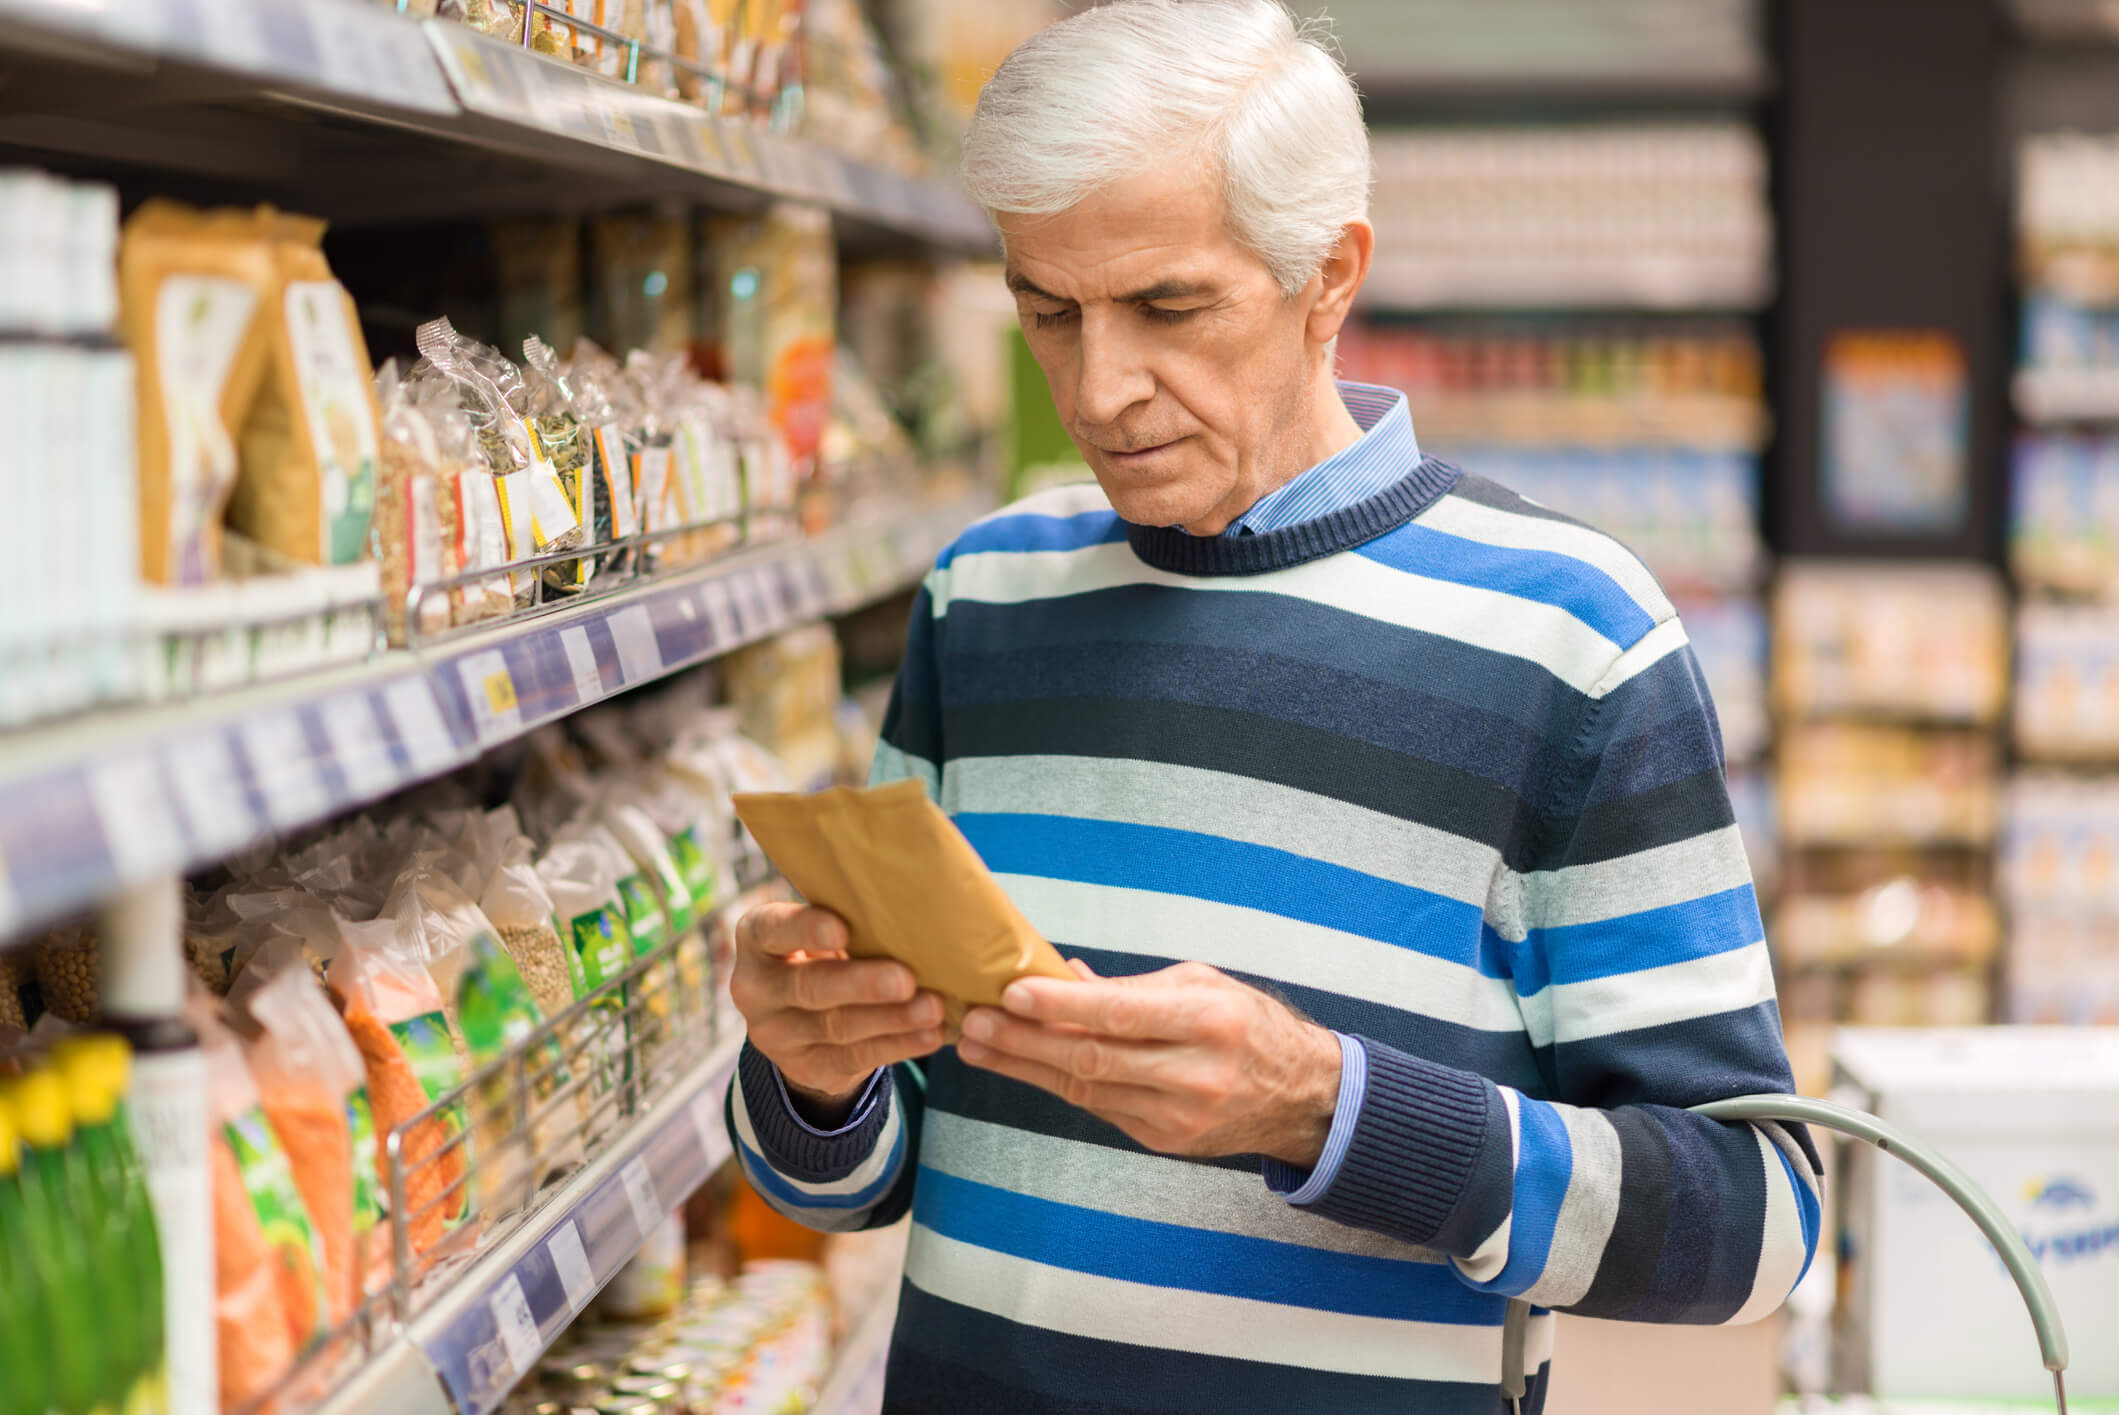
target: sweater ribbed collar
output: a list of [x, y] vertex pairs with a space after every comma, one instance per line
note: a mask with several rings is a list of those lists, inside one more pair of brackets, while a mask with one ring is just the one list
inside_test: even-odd
[[1412, 520], [1455, 484], [1461, 472], [1434, 457], [1424, 457], [1406, 476], [1367, 499], [1314, 519], [1260, 534], [1240, 537], [1197, 537], [1175, 528], [1127, 523], [1128, 540], [1138, 558], [1150, 566], [1172, 573], [1199, 576], [1253, 575], [1280, 570], [1357, 547]]

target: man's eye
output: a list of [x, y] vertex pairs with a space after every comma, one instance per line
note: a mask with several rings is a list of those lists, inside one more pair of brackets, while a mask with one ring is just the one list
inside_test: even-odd
[[1175, 324], [1188, 318], [1197, 312], [1193, 309], [1171, 309], [1143, 304], [1140, 308], [1143, 315], [1152, 322], [1167, 324]]
[[1035, 327], [1042, 329], [1054, 327], [1073, 318], [1075, 311], [1071, 309], [1064, 309], [1056, 312], [1032, 311]]

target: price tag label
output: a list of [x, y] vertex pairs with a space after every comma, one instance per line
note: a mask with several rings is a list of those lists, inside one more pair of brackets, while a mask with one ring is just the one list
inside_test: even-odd
[[165, 872], [182, 862], [182, 840], [176, 820], [166, 798], [154, 757], [141, 753], [96, 762], [87, 769], [89, 791], [114, 865], [123, 879], [134, 880]]
[[232, 853], [260, 833], [229, 740], [216, 731], [177, 742], [165, 749], [164, 757], [192, 843], [200, 853], [217, 856]]
[[755, 179], [761, 172], [759, 157], [751, 135], [738, 123], [725, 123], [717, 126], [716, 133], [727, 156], [731, 169], [738, 175], [747, 179]]
[[697, 1132], [709, 1170], [716, 1168], [732, 1151], [725, 1130], [719, 1098], [720, 1088], [710, 1088], [695, 1096], [689, 1106], [692, 1121]]
[[243, 0], [215, 0], [201, 7], [202, 28], [190, 36], [171, 36], [181, 47], [202, 53], [212, 64], [239, 69], [259, 69], [267, 67], [272, 58], [261, 21], [263, 8]]
[[398, 784], [396, 769], [366, 693], [349, 693], [324, 701], [319, 712], [334, 756], [349, 790], [360, 800], [374, 800], [386, 794]]
[[737, 622], [728, 586], [724, 580], [713, 580], [704, 585], [700, 593], [701, 603], [710, 623], [713, 649], [723, 651], [734, 647], [742, 638], [741, 630]]
[[509, 739], [522, 731], [522, 719], [514, 681], [501, 651], [493, 649], [470, 655], [458, 661], [457, 667], [469, 705], [477, 741], [484, 746]]
[[605, 692], [592, 646], [583, 627], [571, 626], [561, 630], [560, 639], [572, 675], [577, 701], [583, 706], [602, 700]]
[[431, 685], [423, 675], [400, 679], [384, 688], [384, 702], [416, 776], [431, 776], [448, 769], [457, 760], [457, 748], [442, 716]]
[[262, 715], [246, 722], [241, 729], [243, 743], [255, 778], [264, 796], [269, 819], [278, 829], [294, 829], [317, 820], [329, 812], [331, 802], [308, 741], [294, 710], [283, 710]]
[[607, 623], [613, 638], [625, 684], [632, 685], [658, 676], [664, 671], [664, 664], [648, 611], [644, 605], [635, 604], [619, 609], [609, 616]]
[[[308, 20], [306, 6], [289, 6], [269, 3], [256, 10], [256, 21], [262, 37], [265, 54], [274, 68], [283, 73], [308, 78], [318, 77], [323, 69], [322, 58]], [[242, 5], [230, 4], [215, 8], [239, 9]]]
[[578, 1314], [594, 1297], [598, 1288], [576, 1224], [568, 1219], [547, 1239], [547, 1249], [566, 1295], [571, 1311]]
[[659, 1200], [653, 1178], [644, 1157], [636, 1156], [621, 1169], [621, 1178], [639, 1233], [644, 1237], [667, 1218], [668, 1214]]
[[719, 165], [712, 155], [702, 137], [703, 125], [689, 114], [678, 112], [668, 115], [666, 126], [674, 157], [680, 162], [697, 170]]
[[778, 614], [759, 572], [747, 572], [733, 577], [731, 588], [748, 637], [759, 637], [780, 627]]
[[542, 1354], [543, 1345], [518, 1277], [511, 1272], [502, 1279], [489, 1299], [499, 1336], [508, 1358], [518, 1376], [529, 1373]]

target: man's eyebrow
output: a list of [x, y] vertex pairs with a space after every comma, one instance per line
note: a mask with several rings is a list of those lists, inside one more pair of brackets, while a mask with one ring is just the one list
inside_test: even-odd
[[1119, 303], [1146, 303], [1174, 299], [1192, 298], [1216, 293], [1216, 287], [1205, 282], [1176, 279], [1164, 279], [1146, 287], [1117, 297]]
[[[1216, 287], [1206, 282], [1190, 281], [1172, 278], [1158, 281], [1148, 286], [1116, 297], [1118, 303], [1150, 303], [1164, 300], [1192, 298], [1216, 293]], [[1006, 275], [1006, 285], [1011, 291], [1033, 298], [1068, 304], [1076, 302], [1047, 291], [1019, 273], [1011, 272]]]
[[1073, 303], [1041, 288], [1024, 276], [1015, 272], [1009, 272], [1006, 277], [1006, 284], [1011, 291], [1034, 298], [1049, 300], [1061, 303]]

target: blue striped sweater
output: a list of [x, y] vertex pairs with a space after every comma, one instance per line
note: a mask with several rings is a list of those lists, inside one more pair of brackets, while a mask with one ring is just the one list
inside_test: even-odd
[[1204, 1163], [1156, 1155], [1055, 1097], [960, 1063], [951, 1051], [879, 1074], [843, 1129], [822, 1133], [795, 1116], [770, 1062], [746, 1048], [728, 1102], [741, 1165], [769, 1203], [810, 1226], [836, 1231], [913, 1218], [886, 1408], [906, 1412], [1500, 1411], [1507, 1301], [1529, 1301], [1527, 1412], [1542, 1409], [1555, 1309], [1638, 1321], [1713, 1323], [1757, 1319], [1777, 1306], [1809, 1263], [1820, 1222], [1815, 1154], [1800, 1131], [1710, 1122], [1681, 1108], [1718, 1096], [1791, 1088], [1757, 903], [1728, 803], [1714, 713], [1677, 617], [1642, 565], [1614, 541], [1428, 458], [1372, 496], [1319, 517], [1232, 539], [1124, 524], [1091, 486], [1049, 491], [976, 524], [942, 555], [922, 590], [873, 776], [921, 778], [1040, 931], [1108, 976], [1199, 960], [1272, 990], [1359, 1047], [1358, 1102], [1330, 1175], [1304, 1176], [1251, 1156]]

